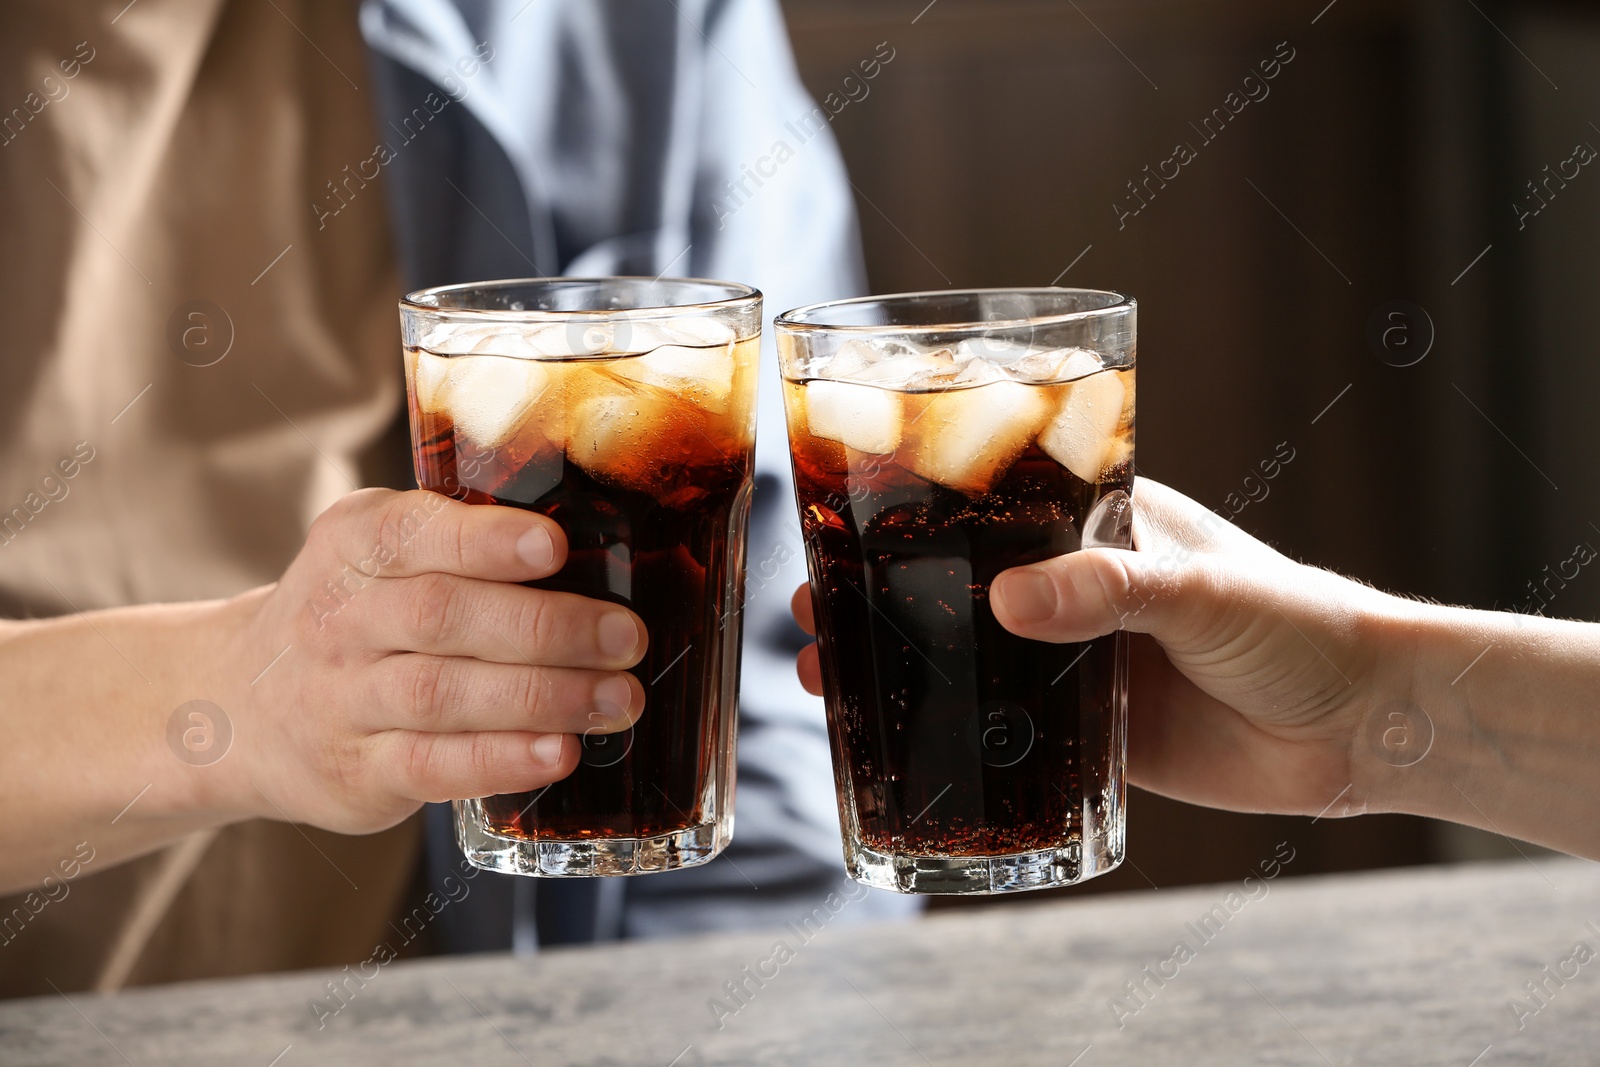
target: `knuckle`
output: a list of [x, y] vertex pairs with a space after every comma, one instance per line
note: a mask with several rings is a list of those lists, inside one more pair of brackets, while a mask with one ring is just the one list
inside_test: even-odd
[[448, 659], [430, 656], [415, 656], [404, 670], [403, 685], [405, 696], [404, 707], [408, 716], [408, 724], [412, 729], [432, 730], [441, 724], [445, 707], [449, 707], [448, 690], [450, 689]]
[[398, 493], [389, 491], [381, 505], [373, 509], [375, 523], [368, 528], [372, 539], [372, 550], [389, 560], [407, 558], [413, 554], [406, 550], [416, 538], [426, 523], [428, 512], [421, 502], [419, 492]]
[[546, 671], [535, 667], [518, 669], [511, 684], [512, 688], [510, 698], [514, 706], [536, 714], [554, 706], [553, 682]]
[[468, 573], [477, 554], [479, 545], [482, 539], [478, 523], [467, 521], [472, 514], [464, 512], [444, 525], [441, 550], [447, 558], [449, 567], [457, 573]]
[[469, 772], [471, 780], [476, 783], [485, 783], [493, 780], [498, 767], [497, 751], [492, 735], [480, 733], [473, 736], [469, 751]]
[[554, 599], [532, 589], [518, 595], [513, 613], [511, 633], [524, 636], [535, 653], [550, 651], [556, 647], [562, 633], [570, 628], [570, 620], [563, 620]]
[[324, 749], [322, 767], [326, 779], [337, 795], [349, 797], [359, 796], [365, 786], [368, 776], [368, 764], [361, 743], [350, 740], [333, 742]]
[[413, 733], [405, 737], [400, 755], [402, 780], [415, 792], [421, 795], [431, 792], [433, 783], [438, 771], [438, 739], [436, 735], [424, 733]]
[[431, 648], [439, 645], [455, 628], [460, 609], [461, 595], [445, 576], [434, 572], [409, 581], [405, 616], [410, 636], [420, 645]]
[[380, 516], [389, 504], [387, 498], [398, 495], [389, 490], [374, 488], [363, 488], [343, 495], [313, 520], [312, 529], [326, 531], [352, 524], [370, 524], [376, 516]]
[[1120, 613], [1127, 610], [1135, 597], [1135, 581], [1124, 559], [1116, 554], [1108, 552], [1094, 552], [1091, 557], [1091, 573], [1105, 602], [1112, 610]]

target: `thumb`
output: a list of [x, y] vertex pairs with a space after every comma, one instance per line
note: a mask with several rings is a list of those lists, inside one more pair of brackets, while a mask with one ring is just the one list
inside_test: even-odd
[[1282, 596], [1274, 591], [1273, 576], [1297, 565], [1186, 496], [1146, 477], [1135, 481], [1131, 532], [1137, 551], [1097, 546], [1001, 573], [991, 585], [991, 606], [1002, 625], [1019, 636], [1059, 643], [1083, 641], [1121, 629], [1150, 634], [1168, 648], [1201, 652], [1248, 628], [1256, 614]]
[[1064, 555], [1043, 562], [1005, 571], [991, 583], [991, 605], [999, 622], [1018, 636], [1056, 643], [1085, 641], [1120, 629], [1151, 634], [1164, 644], [1185, 645], [1198, 639], [1209, 624], [1225, 613], [1240, 591], [1222, 588], [1228, 584], [1186, 551], [1156, 555], [1119, 549], [1093, 548]]

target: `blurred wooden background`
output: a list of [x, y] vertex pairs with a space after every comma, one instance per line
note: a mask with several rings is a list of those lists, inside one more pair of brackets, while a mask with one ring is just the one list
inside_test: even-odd
[[[1520, 228], [1514, 204], [1579, 142], [1600, 146], [1600, 6], [1452, 0], [935, 0], [785, 0], [801, 73], [815, 97], [855, 95], [832, 122], [854, 182], [873, 291], [1054, 283], [1124, 290], [1140, 300], [1139, 470], [1218, 508], [1286, 441], [1297, 457], [1235, 521], [1290, 554], [1408, 594], [1485, 607], [1525, 605], [1530, 583], [1585, 542], [1600, 549], [1600, 423], [1588, 410], [1599, 398], [1600, 165], [1586, 168]], [[1517, 854], [1495, 837], [1400, 816], [1318, 821], [1212, 813], [1144, 794], [1130, 802], [1130, 863], [1078, 892], [1240, 879], [1285, 839], [1298, 850], [1288, 874]], [[1424, 308], [1435, 337], [1420, 363], [1395, 366], [1427, 340], [1428, 327], [1413, 314], [1409, 348], [1383, 358], [1367, 337], [1375, 312], [1398, 299]], [[1266, 60], [1292, 49], [1293, 57], [1209, 143], [1195, 129]], [[1181, 140], [1199, 151], [1136, 215], [1120, 220], [1116, 209]], [[1584, 571], [1549, 603], [1548, 614], [1600, 618], [1600, 578]], [[844, 80], [885, 41], [895, 56], [865, 85]]]

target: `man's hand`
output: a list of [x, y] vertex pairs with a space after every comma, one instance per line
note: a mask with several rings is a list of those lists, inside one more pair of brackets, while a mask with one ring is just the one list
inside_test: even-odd
[[[229, 644], [233, 681], [229, 710], [240, 771], [233, 799], [250, 814], [302, 821], [340, 832], [370, 832], [396, 823], [423, 803], [537, 789], [572, 772], [580, 756], [576, 734], [615, 732], [629, 727], [643, 711], [643, 686], [625, 669], [641, 661], [647, 643], [645, 625], [627, 608], [570, 594], [537, 590], [514, 584], [553, 575], [565, 562], [566, 540], [555, 522], [522, 509], [461, 503], [432, 493], [366, 490], [349, 495], [314, 521], [305, 546], [278, 583], [238, 598], [242, 622]], [[252, 684], [239, 667], [266, 664], [284, 648], [284, 656]]]

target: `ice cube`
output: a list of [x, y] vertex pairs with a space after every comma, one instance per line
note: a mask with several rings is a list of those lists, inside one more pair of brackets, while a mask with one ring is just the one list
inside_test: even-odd
[[625, 456], [631, 443], [637, 443], [629, 429], [638, 417], [637, 408], [629, 394], [600, 394], [586, 396], [571, 408], [567, 445], [567, 457], [592, 474], [598, 474]]
[[1066, 351], [1066, 356], [1057, 369], [1057, 380], [1066, 381], [1087, 377], [1100, 371], [1104, 366], [1103, 358], [1097, 353], [1083, 349], [1071, 349]]
[[859, 451], [877, 454], [892, 454], [899, 446], [903, 419], [901, 395], [871, 386], [826, 380], [814, 380], [806, 384], [805, 395], [808, 429], [812, 435], [841, 443]]
[[472, 354], [488, 354], [527, 359], [556, 359], [569, 358], [575, 354], [582, 354], [582, 350], [574, 348], [569, 328], [561, 323], [533, 327], [499, 326], [491, 333], [478, 337], [468, 350]]
[[514, 436], [550, 383], [550, 371], [537, 361], [485, 355], [447, 356], [444, 381], [435, 389], [433, 401], [447, 412], [458, 431], [473, 439], [479, 446], [490, 449], [498, 448]]
[[1122, 418], [1127, 389], [1120, 375], [1110, 372], [1102, 372], [1079, 380], [1065, 387], [1066, 395], [1055, 417], [1038, 438], [1040, 447], [1075, 475], [1087, 482], [1097, 482], [1113, 456], [1117, 438], [1116, 433]]
[[975, 337], [962, 340], [956, 347], [954, 358], [959, 362], [978, 360], [999, 366], [1008, 365], [1028, 355], [1029, 351], [1027, 346], [995, 337]]
[[877, 353], [873, 346], [864, 340], [855, 339], [844, 342], [832, 356], [821, 361], [816, 373], [834, 380], [844, 380], [853, 378], [875, 362], [877, 358]]
[[681, 464], [686, 453], [705, 446], [699, 436], [684, 426], [682, 402], [675, 397], [646, 386], [634, 388], [599, 371], [590, 370], [582, 375], [581, 386], [571, 381], [566, 452], [569, 459], [597, 478], [637, 490], [660, 489], [664, 465]]
[[440, 388], [446, 379], [451, 360], [446, 357], [437, 356], [425, 351], [419, 351], [416, 355], [416, 360], [413, 381], [413, 388], [418, 408], [422, 411], [432, 412], [441, 410], [440, 406], [436, 403]]
[[986, 385], [925, 396], [923, 410], [908, 429], [906, 446], [901, 451], [901, 460], [922, 477], [976, 496], [988, 491], [1032, 441], [1051, 414], [1047, 390], [1001, 378]]
[[912, 352], [871, 365], [852, 377], [856, 381], [879, 383], [887, 388], [916, 389], [952, 383], [961, 368], [948, 348], [930, 352]]
[[464, 325], [458, 322], [443, 321], [434, 323], [421, 340], [420, 347], [439, 354], [466, 354], [471, 352], [473, 346], [482, 340], [504, 330], [503, 326], [491, 324]]
[[913, 369], [911, 363], [895, 369], [899, 361], [919, 356], [918, 350], [899, 342], [890, 340], [851, 339], [842, 343], [833, 355], [821, 361], [815, 373], [834, 380], [897, 382]]
[[666, 343], [680, 346], [701, 348], [732, 345], [737, 339], [735, 330], [711, 317], [692, 318], [678, 318], [660, 326]]
[[613, 374], [681, 396], [716, 414], [726, 414], [732, 393], [737, 364], [731, 346], [695, 348], [665, 345], [643, 355], [618, 360], [607, 365]]
[[532, 359], [550, 359], [567, 358], [576, 352], [569, 340], [569, 330], [565, 324], [518, 324], [500, 323], [464, 325], [452, 322], [436, 323], [421, 342], [420, 348], [442, 355], [498, 355]]
[[1012, 375], [1020, 380], [1039, 382], [1060, 382], [1085, 377], [1102, 369], [1102, 364], [1098, 355], [1089, 350], [1074, 348], [1030, 352], [1008, 367]]
[[985, 360], [973, 359], [962, 365], [960, 372], [954, 377], [953, 385], [980, 385], [1007, 379], [1006, 371]]

